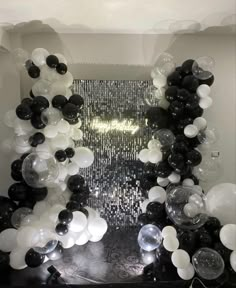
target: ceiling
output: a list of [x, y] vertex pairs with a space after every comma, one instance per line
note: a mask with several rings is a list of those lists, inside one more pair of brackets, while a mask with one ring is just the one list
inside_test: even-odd
[[55, 30], [61, 32], [89, 32], [112, 33], [171, 33], [181, 31], [186, 31], [193, 32], [201, 30], [205, 30], [210, 27], [231, 26], [236, 24], [236, 0], [203, 0], [199, 1], [193, 0], [32, 0], [0, 0], [0, 21], [2, 26], [16, 25], [16, 27], [22, 27], [27, 22], [34, 20], [40, 20], [48, 25]]

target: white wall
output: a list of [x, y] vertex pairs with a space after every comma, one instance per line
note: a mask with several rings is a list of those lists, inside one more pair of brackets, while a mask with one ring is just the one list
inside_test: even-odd
[[[212, 96], [214, 100], [214, 105], [205, 115], [218, 130], [220, 134], [220, 139], [217, 146], [213, 148], [220, 151], [224, 169], [224, 175], [218, 182], [236, 182], [236, 80], [236, 50], [235, 35], [207, 35], [203, 34], [193, 35], [145, 35], [93, 34], [58, 34], [52, 31], [49, 33], [42, 33], [26, 34], [19, 38], [12, 34], [11, 37], [11, 43], [12, 47], [17, 47], [20, 45], [27, 50], [31, 52], [35, 47], [44, 47], [52, 52], [61, 52], [65, 54], [69, 60], [71, 69], [75, 78], [88, 79], [149, 79], [150, 67], [160, 53], [166, 50], [175, 56], [176, 62], [180, 63], [188, 58], [194, 58], [204, 55], [210, 55], [215, 59], [216, 63], [214, 74], [216, 79], [212, 91]], [[10, 75], [15, 73], [9, 65], [9, 60], [5, 55], [1, 55], [5, 60], [5, 65], [0, 67], [2, 75], [5, 74], [4, 87], [1, 92], [2, 102], [0, 108], [2, 112], [7, 110], [12, 105], [16, 106], [19, 98], [19, 82], [12, 83]], [[3, 159], [1, 154], [1, 182], [2, 192], [4, 192], [9, 183], [9, 169], [4, 167], [9, 167], [9, 159]], [[24, 84], [25, 91], [29, 91], [30, 85], [29, 80], [25, 79]], [[6, 137], [6, 129], [1, 135], [1, 139]], [[6, 72], [4, 67], [8, 67]]]

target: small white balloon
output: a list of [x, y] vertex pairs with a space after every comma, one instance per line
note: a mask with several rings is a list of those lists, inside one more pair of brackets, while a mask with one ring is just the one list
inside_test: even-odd
[[23, 247], [31, 247], [35, 246], [40, 239], [40, 236], [38, 230], [34, 228], [29, 226], [24, 226], [26, 227], [22, 227], [19, 231], [18, 229], [17, 240], [17, 242], [18, 246]]
[[51, 97], [53, 97], [57, 95], [63, 95], [65, 96], [67, 91], [67, 87], [62, 83], [59, 81], [61, 80], [57, 81], [51, 84], [49, 93]]
[[86, 147], [80, 147], [76, 148], [75, 154], [73, 158], [73, 161], [81, 168], [86, 168], [92, 165], [94, 161], [94, 155], [93, 151]]
[[210, 86], [206, 85], [207, 84], [203, 84], [199, 86], [196, 91], [197, 95], [201, 98], [204, 98], [209, 96], [211, 91], [211, 90]]
[[156, 139], [151, 139], [148, 143], [148, 149], [152, 150], [153, 149], [160, 149], [161, 145], [160, 141]]
[[223, 245], [230, 250], [236, 250], [236, 224], [225, 224], [220, 231], [220, 239]]
[[51, 206], [45, 201], [40, 201], [36, 203], [33, 209], [33, 214], [39, 217], [40, 217], [40, 215], [49, 210]]
[[166, 86], [167, 82], [167, 77], [159, 72], [160, 73], [156, 73], [155, 78], [153, 80], [153, 85], [158, 88], [161, 88]]
[[185, 204], [185, 205], [183, 210], [185, 215], [190, 218], [194, 218], [198, 213], [199, 215], [199, 209], [197, 205], [193, 203], [189, 203]]
[[105, 234], [108, 228], [107, 222], [102, 218], [98, 217], [91, 219], [88, 222], [88, 228], [87, 226], [88, 231], [93, 237], [97, 237], [101, 236]]
[[17, 245], [16, 236], [17, 238], [17, 230], [12, 228], [8, 228], [10, 229], [3, 230], [0, 234], [0, 250], [4, 252], [9, 252], [13, 250]]
[[193, 138], [196, 137], [199, 132], [198, 128], [197, 127], [197, 126], [191, 124], [187, 125], [184, 129], [184, 135], [189, 138]]
[[138, 157], [141, 162], [146, 163], [149, 161], [149, 151], [151, 150], [147, 149], [142, 149], [139, 153]]
[[178, 249], [179, 245], [179, 242], [177, 238], [175, 237], [177, 236], [169, 235], [165, 237], [163, 241], [163, 245], [166, 250], [172, 252]]
[[73, 211], [73, 220], [70, 222], [69, 229], [74, 232], [80, 232], [84, 230], [87, 224], [87, 219], [84, 213], [83, 213], [79, 211], [75, 211], [74, 213]]
[[60, 83], [62, 83], [65, 87], [69, 88], [68, 87], [72, 86], [73, 82], [74, 78], [73, 80], [73, 75], [69, 72], [65, 73], [67, 74], [61, 75], [60, 79]]
[[51, 139], [57, 136], [58, 132], [56, 128], [55, 130], [55, 126], [51, 125], [49, 125], [44, 128], [44, 133], [45, 137]]
[[158, 149], [152, 149], [154, 150], [149, 150], [148, 155], [148, 161], [154, 164], [155, 164], [161, 161], [162, 159], [162, 152]]
[[51, 83], [49, 81], [42, 79], [41, 79], [36, 82], [35, 83], [32, 88], [32, 92], [34, 96], [48, 96], [49, 94]]
[[174, 172], [172, 172], [168, 177], [168, 179], [172, 184], [179, 183], [181, 179], [181, 176], [178, 174]]
[[187, 268], [190, 263], [190, 257], [188, 253], [185, 250], [179, 249], [172, 253], [171, 260], [173, 264], [176, 268], [184, 269]]
[[157, 181], [158, 185], [163, 186], [161, 187], [166, 187], [169, 183], [169, 179], [167, 178], [157, 177]]
[[194, 186], [194, 182], [191, 178], [187, 178], [183, 180], [182, 185], [185, 186], [190, 187]]
[[89, 241], [92, 242], [97, 242], [101, 241], [104, 235], [95, 236], [95, 235], [91, 237]]
[[59, 63], [63, 63], [67, 65], [67, 61], [65, 57], [65, 56], [60, 53], [54, 53], [56, 54], [52, 54], [54, 55], [58, 58], [59, 62]]
[[75, 245], [75, 241], [74, 237], [73, 232], [71, 234], [70, 230], [66, 235], [60, 236], [59, 235], [58, 240], [62, 242], [62, 245], [64, 249], [68, 249], [74, 246]]
[[66, 134], [70, 132], [70, 125], [66, 120], [62, 119], [61, 119], [56, 126], [57, 131], [59, 131], [61, 133]]
[[84, 230], [81, 232], [76, 240], [75, 244], [81, 246], [79, 245], [83, 245], [85, 244], [91, 239], [91, 235], [86, 228], [85, 230]]
[[230, 256], [230, 262], [231, 266], [235, 273], [236, 271], [236, 250], [232, 252]]
[[177, 271], [178, 274], [181, 279], [185, 280], [189, 280], [193, 278], [195, 273], [195, 271], [192, 264], [191, 263], [186, 267], [188, 268], [182, 269], [178, 268]]
[[193, 187], [192, 185], [192, 188], [196, 194], [201, 195], [203, 192], [202, 187], [198, 185], [194, 185]]
[[49, 53], [46, 49], [42, 48], [37, 48], [33, 50], [31, 55], [31, 59], [36, 66], [41, 66], [45, 64], [46, 64], [46, 59], [48, 55], [49, 57]]
[[60, 76], [59, 75], [56, 70], [51, 68], [47, 65], [46, 64], [44, 65], [40, 68], [40, 78], [48, 81], [52, 83], [53, 82], [58, 81]]
[[25, 262], [25, 256], [28, 249], [17, 247], [10, 253], [10, 265], [13, 269], [17, 270], [21, 270], [26, 268], [27, 266]]
[[50, 209], [48, 212], [49, 213], [49, 217], [50, 221], [54, 222], [55, 224], [58, 219], [58, 215], [61, 211], [65, 209], [65, 206], [61, 204], [54, 204]]
[[199, 194], [195, 193], [197, 194], [194, 194], [190, 196], [188, 201], [190, 202], [188, 203], [192, 203], [194, 204], [200, 209], [204, 207], [204, 204], [202, 198]]
[[204, 97], [206, 98], [201, 98], [199, 102], [199, 106], [203, 109], [207, 109], [208, 108], [212, 105], [213, 101], [211, 97]]
[[193, 124], [194, 125], [198, 128], [199, 132], [201, 130], [204, 130], [207, 126], [207, 122], [205, 118], [201, 117], [198, 117], [194, 119]]
[[146, 209], [148, 204], [150, 203], [150, 200], [148, 199], [146, 199], [141, 203], [140, 207], [142, 211], [142, 213], [146, 213]]
[[76, 128], [72, 128], [71, 131], [70, 135], [73, 140], [78, 141], [83, 139], [83, 134], [82, 130]]
[[55, 137], [54, 137], [51, 141], [52, 148], [57, 149], [57, 148], [59, 149], [63, 149], [63, 150], [67, 148], [68, 148], [69, 144], [69, 138], [65, 135], [60, 133]]
[[79, 172], [79, 168], [77, 164], [73, 162], [72, 162], [68, 164], [67, 167], [67, 171], [68, 175], [75, 175]]
[[172, 226], [165, 226], [162, 231], [162, 237], [164, 238], [171, 235], [171, 236], [176, 237], [177, 237], [177, 233], [176, 229]]
[[166, 199], [166, 193], [165, 189], [159, 186], [155, 186], [151, 188], [148, 193], [148, 197], [150, 201], [151, 202], [155, 200], [155, 202], [164, 203]]

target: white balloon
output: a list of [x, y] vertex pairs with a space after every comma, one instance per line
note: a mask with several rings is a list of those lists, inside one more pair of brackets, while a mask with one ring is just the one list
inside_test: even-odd
[[45, 137], [50, 139], [51, 138], [55, 138], [57, 136], [58, 132], [58, 130], [54, 127], [56, 126], [50, 125], [46, 126], [44, 129], [44, 133]]
[[79, 129], [81, 127], [82, 123], [81, 119], [79, 117], [78, 119], [78, 123], [74, 124], [73, 127], [74, 128]]
[[56, 204], [52, 206], [48, 212], [49, 213], [49, 217], [50, 221], [54, 222], [55, 224], [58, 219], [58, 215], [61, 211], [65, 209], [65, 208], [66, 207], [61, 204]]
[[24, 226], [26, 227], [22, 227], [19, 231], [18, 229], [17, 240], [17, 244], [21, 247], [32, 247], [35, 245], [36, 245], [40, 238], [39, 237], [39, 232], [35, 228], [28, 226]]
[[151, 188], [148, 193], [148, 197], [150, 201], [151, 202], [155, 200], [155, 201], [160, 203], [164, 203], [166, 199], [166, 193], [165, 189], [159, 186], [155, 186]]
[[172, 226], [165, 226], [162, 231], [162, 237], [164, 238], [171, 235], [171, 236], [176, 237], [177, 237], [177, 233], [176, 229]]
[[104, 235], [94, 236], [96, 235], [92, 236], [89, 240], [89, 241], [94, 242], [98, 242], [102, 239]]
[[204, 207], [204, 204], [202, 198], [199, 194], [195, 193], [197, 194], [194, 194], [190, 196], [188, 201], [190, 202], [188, 203], [192, 203], [194, 204], [200, 209]]
[[67, 172], [67, 167], [63, 165], [59, 165], [59, 171], [58, 180], [60, 181], [64, 181], [67, 176], [68, 170]]
[[16, 118], [14, 122], [14, 128], [15, 134], [19, 136], [23, 135], [27, 135], [28, 134], [33, 130], [33, 126], [31, 125], [30, 121], [20, 120], [22, 119]]
[[95, 210], [90, 207], [86, 206], [85, 208], [88, 212], [89, 214], [88, 218], [89, 220], [96, 217], [100, 217], [99, 213]]
[[181, 179], [181, 176], [178, 174], [174, 172], [172, 172], [168, 177], [168, 179], [171, 183], [176, 184], [174, 183], [179, 183]]
[[183, 180], [182, 185], [185, 186], [190, 187], [194, 186], [194, 182], [191, 178], [187, 178]]
[[65, 95], [68, 100], [73, 94], [71, 89], [67, 88], [66, 91], [66, 95]]
[[33, 214], [39, 217], [40, 217], [40, 215], [49, 210], [51, 206], [45, 201], [40, 201], [36, 203], [33, 209]]
[[69, 229], [74, 232], [80, 232], [84, 230], [87, 224], [87, 219], [84, 213], [83, 213], [79, 211], [75, 211], [74, 213], [73, 211], [73, 219], [70, 223], [69, 225]]
[[17, 247], [10, 253], [10, 265], [13, 269], [17, 270], [21, 270], [27, 267], [27, 266], [25, 262], [25, 256], [28, 249]]
[[201, 130], [204, 130], [207, 126], [207, 122], [205, 118], [201, 117], [198, 117], [194, 119], [193, 124], [194, 125], [198, 128], [199, 132]]
[[211, 91], [211, 89], [208, 85], [204, 84], [203, 84], [199, 86], [196, 91], [197, 95], [201, 98], [203, 98], [208, 97]]
[[53, 82], [58, 81], [60, 76], [59, 75], [56, 70], [51, 68], [47, 65], [43, 65], [40, 69], [40, 78], [46, 80], [50, 82]]
[[160, 140], [155, 139], [151, 139], [148, 143], [148, 149], [152, 150], [153, 149], [160, 149], [161, 145], [162, 144], [158, 141]]
[[79, 168], [77, 164], [73, 162], [72, 162], [67, 165], [67, 169], [68, 175], [75, 175], [79, 172]]
[[52, 148], [57, 149], [57, 148], [59, 149], [63, 149], [63, 150], [67, 148], [68, 148], [69, 144], [69, 138], [65, 136], [67, 135], [62, 134], [58, 133], [56, 137], [54, 137], [51, 141]]
[[197, 126], [191, 124], [187, 125], [184, 129], [184, 132], [185, 136], [189, 138], [193, 138], [196, 137], [199, 131], [197, 127]]
[[11, 110], [7, 112], [6, 113], [4, 116], [4, 124], [9, 127], [12, 128], [14, 127], [14, 123], [17, 117], [16, 115], [16, 111], [15, 110]]
[[232, 268], [236, 273], [236, 250], [232, 252], [230, 256], [230, 263]]
[[222, 183], [215, 186], [210, 189], [206, 196], [206, 209], [209, 215], [213, 216], [217, 218], [218, 218], [222, 225], [227, 224], [236, 224], [236, 214], [235, 210], [236, 204], [236, 186], [235, 184], [227, 183]]
[[77, 141], [83, 139], [83, 134], [82, 130], [76, 128], [72, 128], [71, 131], [70, 135], [73, 140]]
[[[50, 143], [46, 140], [45, 142], [37, 146], [35, 150], [37, 154], [40, 154], [43, 159], [48, 159], [48, 155], [51, 155], [52, 151], [51, 146], [50, 148]], [[44, 133], [45, 135], [45, 130]]]
[[34, 96], [48, 96], [49, 94], [51, 83], [49, 81], [42, 79], [41, 79], [36, 82], [35, 83], [32, 87], [32, 92]]
[[0, 250], [4, 252], [9, 252], [13, 250], [17, 245], [16, 239], [17, 235], [17, 231], [16, 229], [8, 228], [10, 229], [3, 230], [0, 234]]
[[195, 185], [191, 187], [194, 191], [196, 194], [201, 195], [203, 192], [202, 187], [198, 185]]
[[21, 222], [21, 227], [24, 226], [33, 226], [33, 225], [37, 220], [38, 222], [38, 217], [32, 214], [29, 214], [31, 215], [27, 215], [26, 218], [25, 216]]
[[142, 213], [146, 213], [146, 209], [148, 204], [150, 203], [150, 200], [148, 199], [146, 199], [141, 203], [140, 207], [142, 211]]
[[75, 245], [75, 241], [73, 233], [72, 233], [69, 231], [66, 235], [60, 236], [59, 235], [58, 240], [62, 242], [62, 245], [64, 249], [68, 249], [74, 246]]
[[68, 87], [72, 86], [73, 82], [74, 78], [73, 80], [73, 75], [69, 72], [65, 73], [67, 74], [61, 75], [59, 76], [61, 76], [59, 81], [66, 87], [68, 88]]
[[160, 186], [165, 187], [169, 184], [169, 179], [167, 178], [157, 177], [157, 182]]
[[61, 95], [65, 96], [67, 91], [67, 87], [59, 80], [60, 81], [57, 81], [51, 84], [49, 94], [53, 97], [57, 95]]
[[165, 87], [167, 83], [167, 77], [159, 72], [160, 73], [156, 73], [155, 78], [153, 80], [153, 85], [158, 88], [163, 87]]
[[[97, 237], [101, 236], [105, 234], [108, 228], [107, 222], [102, 218], [98, 217], [91, 219], [88, 222], [88, 228], [87, 226], [88, 231], [92, 236], [93, 237]], [[90, 240], [91, 242], [91, 239]]]
[[148, 161], [154, 164], [155, 164], [161, 161], [162, 159], [162, 152], [158, 149], [152, 149], [154, 150], [149, 150], [148, 155]]
[[170, 103], [164, 98], [165, 99], [161, 99], [158, 104], [159, 107], [165, 109], [163, 110], [167, 110], [170, 105]]
[[198, 213], [199, 215], [199, 210], [198, 206], [194, 203], [189, 203], [185, 204], [185, 205], [183, 210], [185, 215], [190, 218], [194, 218]]
[[73, 161], [81, 168], [86, 168], [92, 165], [94, 161], [94, 155], [93, 151], [86, 147], [80, 147], [76, 148], [75, 154], [73, 158]]
[[220, 231], [220, 239], [223, 245], [230, 250], [236, 250], [236, 224], [225, 224]]
[[190, 263], [187, 268], [183, 269], [178, 268], [177, 271], [178, 274], [181, 279], [185, 280], [189, 280], [193, 278], [195, 273], [195, 271], [192, 264]]
[[70, 132], [70, 125], [66, 120], [62, 119], [57, 125], [56, 127], [57, 131], [61, 133], [66, 134]]
[[176, 268], [184, 269], [187, 268], [190, 263], [190, 257], [188, 253], [185, 250], [179, 249], [172, 253], [171, 260], [173, 264]]
[[199, 102], [199, 106], [203, 109], [207, 109], [208, 108], [212, 105], [213, 101], [211, 97], [204, 97], [206, 98], [201, 98]]
[[142, 149], [139, 153], [138, 157], [141, 162], [145, 163], [149, 161], [149, 151], [151, 150], [147, 149]]
[[63, 63], [67, 65], [67, 61], [64, 55], [63, 55], [59, 53], [55, 53], [54, 55], [58, 58], [59, 62], [59, 63]]
[[169, 235], [165, 237], [163, 241], [163, 245], [166, 250], [172, 252], [178, 249], [179, 245], [179, 241], [178, 240], [175, 236], [171, 235]]
[[91, 234], [89, 233], [87, 229], [86, 229], [82, 231], [79, 235], [75, 243], [77, 245], [83, 245], [87, 243], [91, 238]]
[[41, 66], [45, 64], [46, 64], [46, 59], [48, 55], [49, 57], [49, 53], [46, 49], [42, 48], [37, 48], [33, 50], [31, 55], [31, 59], [36, 66]]

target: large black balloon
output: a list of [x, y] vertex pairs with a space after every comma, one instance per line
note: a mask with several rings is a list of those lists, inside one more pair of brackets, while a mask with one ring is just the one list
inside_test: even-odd
[[191, 75], [192, 73], [192, 68], [194, 61], [193, 59], [189, 59], [185, 61], [184, 61], [181, 67], [181, 70], [182, 74], [187, 75]]
[[195, 252], [198, 246], [197, 245], [197, 234], [195, 232], [191, 231], [185, 231], [178, 235], [179, 245], [179, 249], [182, 249], [186, 251], [191, 255], [193, 255]]
[[21, 173], [22, 169], [22, 167], [23, 161], [20, 159], [16, 159], [18, 160], [14, 160], [11, 165], [11, 171], [15, 173]]
[[196, 92], [197, 89], [199, 85], [199, 82], [197, 78], [196, 78], [192, 75], [187, 75], [189, 76], [185, 76], [182, 82], [182, 84], [183, 88], [184, 88], [190, 91], [191, 92]]
[[221, 224], [219, 220], [215, 217], [209, 217], [205, 224], [204, 223], [204, 228], [208, 231], [206, 232], [212, 233], [216, 230], [221, 228]]
[[72, 212], [66, 209], [64, 210], [63, 210], [59, 213], [58, 218], [59, 222], [63, 224], [68, 224], [73, 220], [73, 216]]
[[42, 122], [40, 114], [33, 114], [32, 119], [31, 117], [31, 122], [32, 126], [36, 129], [42, 129], [46, 127], [46, 125]]
[[16, 109], [16, 113], [17, 117], [23, 120], [27, 120], [31, 119], [31, 118], [33, 114], [32, 110], [31, 110], [30, 106], [29, 106], [26, 104], [21, 104], [19, 105], [18, 105]]
[[31, 186], [28, 194], [32, 200], [37, 201], [41, 201], [45, 199], [48, 193], [48, 191], [47, 187], [37, 188], [31, 188]]
[[79, 109], [81, 109], [82, 108], [84, 104], [84, 100], [83, 97], [78, 94], [74, 94], [69, 98], [69, 102], [73, 104]]
[[204, 111], [200, 106], [196, 106], [195, 108], [189, 109], [191, 108], [187, 109], [187, 114], [194, 119], [198, 117], [201, 117], [202, 116]]
[[46, 61], [47, 65], [51, 68], [56, 68], [59, 63], [58, 57], [54, 55], [49, 55], [46, 59]]
[[9, 253], [4, 252], [0, 251], [0, 271], [3, 272], [3, 270], [7, 269], [9, 268], [10, 258]]
[[36, 204], [36, 201], [30, 198], [31, 199], [22, 200], [24, 201], [19, 201], [19, 202], [18, 206], [21, 207], [26, 207], [32, 209], [33, 209], [35, 204]]
[[77, 118], [78, 112], [78, 107], [71, 103], [68, 103], [63, 107], [62, 112], [62, 113], [65, 119], [69, 120], [73, 120]]
[[168, 162], [171, 167], [175, 170], [177, 170], [181, 171], [184, 167], [185, 164], [184, 157], [182, 154], [178, 153], [172, 153], [168, 158]]
[[18, 181], [22, 181], [23, 179], [22, 173], [20, 172], [13, 172], [12, 170], [11, 175], [12, 179], [18, 182]]
[[67, 203], [66, 207], [69, 211], [74, 212], [74, 211], [78, 211], [81, 207], [80, 203], [76, 202], [78, 201], [73, 201], [71, 200]]
[[72, 175], [74, 176], [70, 176], [67, 182], [67, 186], [70, 191], [74, 193], [78, 193], [80, 192], [80, 188], [84, 186], [85, 181], [83, 177], [79, 175]]
[[176, 97], [178, 101], [185, 102], [186, 102], [190, 99], [191, 95], [189, 91], [185, 89], [179, 89], [177, 95], [177, 97]]
[[53, 107], [58, 109], [61, 110], [62, 110], [62, 108], [66, 105], [68, 101], [66, 97], [62, 95], [55, 95], [57, 96], [53, 97], [52, 101], [52, 105]]
[[169, 117], [167, 111], [161, 108], [157, 107], [152, 107], [150, 108], [149, 108], [146, 114], [147, 124], [152, 128], [162, 129], [163, 128], [167, 128], [169, 124]]
[[42, 112], [44, 110], [49, 107], [49, 102], [46, 97], [42, 96], [35, 96], [37, 97], [33, 98], [33, 102], [32, 103], [31, 108], [34, 113], [38, 113], [38, 114]]
[[24, 183], [15, 183], [11, 185], [8, 190], [8, 194], [11, 200], [12, 199], [14, 201], [22, 201], [27, 199], [28, 191], [29, 191], [29, 187]]
[[12, 227], [11, 220], [12, 213], [17, 209], [17, 206], [15, 202], [14, 202], [10, 199], [6, 197], [2, 196], [0, 196], [0, 232], [8, 228], [10, 228]]
[[232, 251], [227, 248], [220, 242], [216, 242], [213, 247], [214, 249], [215, 250], [221, 255], [225, 263], [229, 263], [230, 257], [230, 255]]
[[180, 119], [177, 124], [177, 129], [182, 132], [186, 126], [193, 123], [193, 119], [190, 117], [186, 117], [188, 118]]
[[199, 79], [199, 83], [200, 85], [205, 84], [209, 86], [213, 86], [212, 85], [214, 82], [214, 75], [212, 74], [213, 75], [209, 78], [204, 80]]
[[211, 248], [213, 244], [213, 240], [210, 234], [211, 233], [209, 233], [204, 229], [202, 228], [198, 230], [198, 246], [199, 248], [206, 247]]
[[178, 87], [174, 86], [171, 86], [167, 88], [165, 92], [165, 96], [167, 101], [172, 102], [176, 100], [177, 100]]
[[170, 105], [168, 109], [168, 110], [174, 119], [179, 118], [183, 116], [185, 106], [182, 102], [178, 101], [173, 101]]
[[165, 217], [165, 205], [158, 202], [151, 202], [147, 205], [146, 212], [148, 219], [153, 220], [159, 219]]
[[157, 176], [160, 177], [165, 178], [169, 176], [172, 172], [172, 168], [170, 166], [167, 161], [163, 161], [159, 162], [159, 163], [157, 167]]
[[170, 74], [167, 78], [167, 84], [170, 86], [179, 86], [181, 84], [182, 78], [181, 74], [177, 71], [174, 71], [174, 72]]
[[175, 142], [171, 147], [172, 152], [175, 153], [186, 154], [189, 150], [188, 146], [187, 146], [186, 142], [182, 141], [178, 141], [180, 142]]
[[200, 164], [202, 160], [202, 157], [200, 152], [196, 150], [192, 150], [190, 151], [186, 154], [187, 164], [194, 166], [196, 166]]
[[58, 243], [54, 250], [51, 252], [45, 255], [49, 258], [49, 259], [54, 261], [59, 259], [62, 258], [64, 250], [62, 246], [62, 244], [59, 240]]
[[43, 265], [43, 263], [45, 259], [45, 255], [41, 254], [37, 252], [32, 248], [28, 250], [25, 256], [25, 261], [27, 265], [28, 266], [32, 268], [34, 268], [39, 267], [42, 263]]

